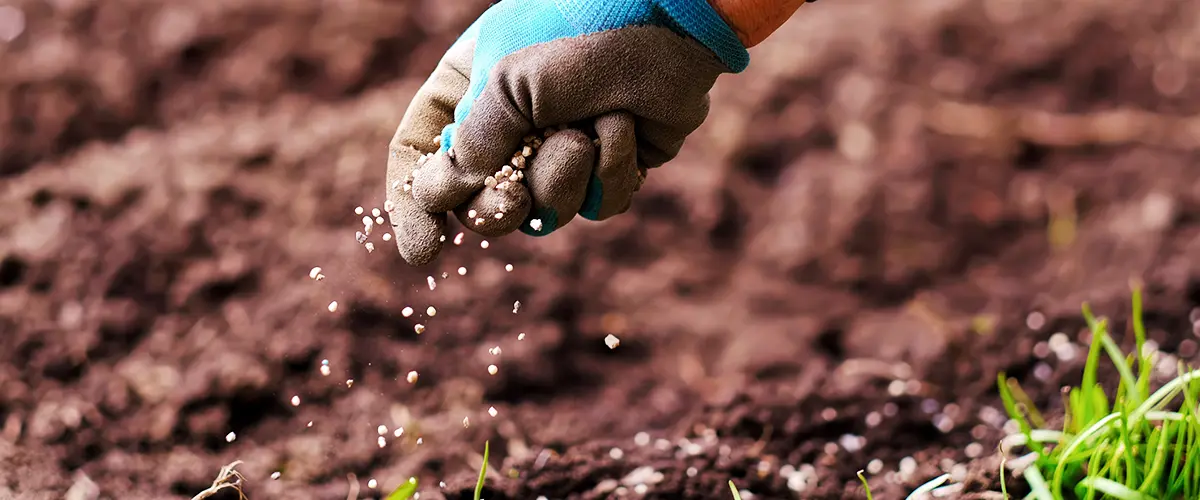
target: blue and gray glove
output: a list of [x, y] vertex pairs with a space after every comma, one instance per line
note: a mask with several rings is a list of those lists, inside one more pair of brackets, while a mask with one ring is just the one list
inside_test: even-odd
[[[413, 101], [390, 144], [387, 195], [400, 253], [413, 266], [433, 262], [439, 252], [448, 212], [453, 211], [468, 228], [490, 237], [519, 230], [532, 235], [545, 235], [569, 223], [577, 214], [597, 222], [627, 211], [648, 170], [674, 159], [688, 135], [700, 126], [708, 114], [708, 94], [720, 73], [743, 71], [750, 55], [733, 31], [705, 0], [504, 0], [491, 7], [454, 44]], [[542, 146], [529, 161], [516, 158], [531, 141]], [[529, 137], [547, 129], [557, 132], [541, 141]]]

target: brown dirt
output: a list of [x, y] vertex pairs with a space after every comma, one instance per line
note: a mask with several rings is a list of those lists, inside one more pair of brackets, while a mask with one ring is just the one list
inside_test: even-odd
[[[774, 39], [756, 50], [752, 70], [719, 83], [712, 117], [675, 164], [655, 172], [631, 214], [602, 224], [578, 222], [549, 238], [505, 237], [484, 250], [473, 236], [432, 269], [408, 269], [382, 241], [371, 255], [354, 242], [354, 206], [380, 206], [384, 146], [413, 93], [442, 50], [487, 2], [279, 1], [162, 2], [17, 0], [28, 29], [0, 54], [0, 390], [0, 498], [129, 498], [187, 498], [207, 487], [222, 465], [241, 458], [250, 498], [346, 498], [349, 478], [379, 480], [381, 490], [417, 474], [424, 498], [469, 498], [485, 439], [493, 445], [488, 499], [636, 497], [634, 484], [651, 478], [646, 498], [728, 498], [727, 479], [761, 498], [863, 498], [855, 473], [879, 458], [883, 471], [869, 476], [878, 498], [896, 498], [941, 472], [954, 472], [968, 497], [998, 487], [996, 372], [1021, 377], [1038, 403], [1055, 406], [1060, 385], [1076, 380], [1081, 361], [1040, 360], [1034, 346], [1059, 330], [1075, 336], [1080, 301], [1121, 317], [1132, 278], [1147, 283], [1151, 336], [1167, 351], [1197, 362], [1190, 313], [1200, 302], [1200, 92], [1200, 6], [1185, 0], [1155, 2], [933, 1], [839, 0], [810, 5]], [[791, 470], [812, 468], [816, 480], [798, 493], [788, 486]], [[439, 308], [436, 318], [402, 318], [402, 306]], [[379, 425], [405, 428], [404, 436], [377, 447]], [[325, 282], [306, 279], [311, 266], [324, 267]], [[431, 292], [425, 277], [451, 273]], [[603, 345], [610, 332], [622, 338], [615, 351]], [[910, 456], [918, 468], [897, 473]]]

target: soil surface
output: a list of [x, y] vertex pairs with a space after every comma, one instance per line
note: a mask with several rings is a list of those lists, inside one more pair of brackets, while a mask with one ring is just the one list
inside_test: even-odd
[[[378, 498], [412, 475], [421, 480], [421, 499], [470, 498], [486, 439], [491, 445], [487, 499], [727, 498], [730, 478], [751, 498], [865, 498], [855, 472], [864, 469], [877, 498], [900, 498], [928, 479], [950, 472], [959, 498], [995, 498], [1000, 467], [995, 448], [1005, 426], [994, 381], [1001, 370], [1019, 378], [1036, 401], [1052, 410], [1081, 369], [1079, 305], [1084, 301], [1113, 318], [1126, 318], [1131, 279], [1146, 283], [1150, 336], [1168, 354], [1199, 362], [1193, 326], [1200, 293], [1200, 4], [1193, 1], [831, 0], [808, 6], [772, 40], [754, 50], [752, 69], [719, 82], [710, 119], [675, 163], [653, 172], [630, 214], [602, 223], [578, 221], [548, 238], [506, 237], [489, 243], [470, 235], [431, 269], [410, 269], [376, 233], [372, 254], [355, 241], [356, 207], [381, 207], [387, 143], [412, 95], [449, 44], [486, 5], [487, 1], [110, 0], [13, 0], [0, 5], [0, 283], [0, 499], [188, 498], [208, 487], [222, 466], [238, 459], [250, 499]], [[316, 265], [327, 279], [307, 278]]]

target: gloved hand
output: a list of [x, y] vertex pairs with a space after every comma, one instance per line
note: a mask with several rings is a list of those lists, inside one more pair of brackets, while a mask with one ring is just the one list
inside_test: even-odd
[[[590, 220], [603, 220], [627, 210], [647, 171], [675, 158], [687, 136], [700, 126], [708, 112], [708, 93], [720, 73], [743, 71], [750, 57], [737, 35], [704, 0], [504, 0], [493, 6], [455, 43], [413, 101], [391, 144], [388, 175], [388, 197], [400, 252], [410, 264], [421, 265], [436, 259], [447, 211], [454, 211], [468, 228], [485, 235], [499, 235], [519, 228], [527, 234], [545, 235], [567, 224], [577, 213]], [[573, 126], [548, 138], [517, 182], [484, 183], [511, 160], [531, 132], [565, 124]]]

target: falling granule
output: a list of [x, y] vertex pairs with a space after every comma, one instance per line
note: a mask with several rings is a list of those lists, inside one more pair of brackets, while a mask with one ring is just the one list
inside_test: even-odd
[[369, 488], [373, 489], [377, 487], [377, 483], [376, 479], [373, 478], [369, 480], [367, 484]]
[[271, 476], [270, 476], [272, 480], [278, 480], [281, 476], [281, 472], [277, 471], [273, 472], [272, 472]]
[[367, 239], [367, 235], [365, 234], [361, 231], [356, 231], [355, 237], [356, 241], [360, 244], [365, 243]]
[[468, 217], [471, 218], [476, 218], [477, 214], [477, 211], [473, 209], [472, 209], [468, 211]]
[[651, 438], [649, 434], [645, 432], [639, 432], [634, 436], [634, 441], [637, 446], [646, 446], [650, 444]]
[[393, 431], [393, 435], [395, 438], [399, 438], [403, 435], [404, 431], [403, 427], [398, 427]]
[[419, 437], [416, 442], [417, 445], [419, 445], [423, 444], [423, 438]]
[[441, 235], [440, 237], [439, 235], [439, 242], [444, 242], [446, 241], [446, 237], [445, 235]]
[[483, 240], [480, 244], [481, 248], [486, 249], [490, 246], [490, 244], [487, 240]]
[[483, 225], [486, 221], [487, 220], [481, 217], [479, 217], [475, 219], [475, 225]]
[[609, 455], [612, 459], [617, 460], [622, 459], [624, 455], [624, 451], [619, 448], [615, 447], [610, 450]]
[[389, 212], [391, 212], [394, 208], [394, 203], [390, 200], [385, 200], [384, 205], [384, 211]]
[[464, 418], [462, 422], [464, 428], [469, 428], [470, 423], [469, 421], [469, 417], [464, 417]]
[[381, 212], [379, 208], [373, 208], [371, 212], [372, 216], [375, 217], [379, 217], [381, 216]]
[[465, 267], [460, 267], [456, 270], [460, 276], [465, 276], [467, 272], [467, 268]]
[[495, 219], [499, 220], [504, 218], [504, 213], [500, 212], [499, 212], [495, 214]]
[[512, 264], [506, 264], [505, 266], [505, 270], [508, 272], [512, 272], [514, 268]]
[[352, 379], [347, 379], [346, 381], [346, 385], [349, 389], [350, 388], [354, 385], [354, 380]]
[[605, 343], [610, 349], [614, 349], [620, 345], [620, 339], [614, 335], [610, 334], [605, 338]]
[[376, 225], [382, 226], [385, 222], [385, 218], [377, 216], [375, 220]]
[[501, 349], [498, 345], [494, 347], [490, 348], [489, 351], [492, 355], [497, 356], [501, 354]]
[[459, 232], [454, 238], [453, 243], [456, 245], [460, 245], [463, 241], [464, 237], [464, 233]]
[[331, 369], [329, 365], [329, 361], [327, 359], [322, 361], [322, 365], [321, 363], [320, 371], [323, 376], [329, 376], [331, 373]]
[[409, 371], [406, 377], [408, 383], [413, 384], [418, 381], [419, 375], [417, 371]]
[[321, 267], [313, 267], [310, 271], [309, 275], [310, 279], [319, 280], [322, 275], [321, 273], [322, 269]]
[[368, 253], [372, 253], [374, 249], [374, 244], [371, 242], [366, 242], [364, 246], [368, 252]]
[[521, 305], [520, 301], [515, 301], [513, 307], [513, 314], [517, 314], [519, 310]]
[[402, 316], [406, 318], [411, 316], [414, 312], [413, 308], [411, 307], [407, 307], [407, 306], [402, 309]]
[[294, 395], [291, 399], [290, 401], [293, 406], [299, 406], [301, 401], [299, 396], [298, 395]]
[[415, 333], [419, 335], [425, 332], [426, 327], [422, 324], [415, 324], [414, 329]]
[[382, 448], [386, 447], [387, 443], [386, 438], [383, 436], [379, 436], [377, 440], [378, 448]]
[[364, 227], [363, 233], [370, 235], [375, 224], [373, 219], [368, 216], [364, 216], [362, 220]]
[[442, 279], [447, 279], [449, 276], [450, 275], [446, 272], [444, 272], [440, 274]]
[[237, 437], [235, 432], [229, 432], [225, 437], [226, 441], [230, 443], [237, 439], [235, 438]]
[[310, 428], [312, 427], [314, 422], [313, 421], [309, 421], [308, 423], [307, 421], [306, 427]]
[[382, 435], [380, 436], [387, 434], [388, 430], [389, 429], [385, 426], [387, 425], [380, 424], [377, 428], [377, 434]]
[[871, 474], [877, 474], [882, 472], [884, 465], [881, 459], [872, 459], [867, 466], [866, 471]]
[[431, 291], [435, 290], [436, 286], [436, 284], [435, 280], [433, 276], [427, 276], [427, 281], [429, 288]]
[[332, 313], [336, 312], [338, 308], [338, 302], [336, 301], [332, 301], [327, 307], [328, 311]]
[[533, 230], [538, 231], [542, 230], [543, 225], [542, 221], [539, 219], [532, 219], [530, 222], [530, 226]]
[[362, 215], [364, 212], [364, 208], [360, 206], [359, 206], [355, 208], [355, 214], [358, 215]]
[[489, 365], [487, 369], [490, 375], [496, 375], [498, 372], [498, 368], [496, 365], [492, 364], [493, 365]]
[[390, 241], [392, 237], [391, 234], [392, 233], [384, 233], [382, 236], [382, 240], [386, 242]]
[[526, 335], [525, 333], [519, 333], [517, 337], [518, 341], [524, 340]]
[[498, 412], [495, 407], [490, 407], [488, 411], [489, 415], [493, 418], [497, 416]]
[[429, 306], [426, 311], [427, 316], [432, 317], [434, 317], [437, 313], [437, 311], [435, 307], [431, 306]]

